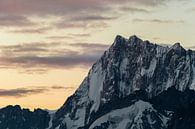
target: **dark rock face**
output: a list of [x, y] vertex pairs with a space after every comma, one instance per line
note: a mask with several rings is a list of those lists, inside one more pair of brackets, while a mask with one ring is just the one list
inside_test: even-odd
[[154, 105], [159, 112], [167, 111], [171, 111], [172, 112], [171, 115], [169, 123], [168, 121], [168, 125], [167, 129], [194, 129], [195, 127], [194, 120], [195, 122], [195, 92], [194, 90], [190, 90], [188, 89], [183, 92], [176, 90], [175, 86], [168, 89], [168, 90], [153, 98], [152, 98], [150, 102]]
[[[56, 112], [52, 118], [52, 124], [50, 120], [50, 126], [48, 127], [49, 119], [49, 115], [42, 116], [44, 113], [40, 116], [34, 112], [34, 117], [28, 119], [32, 119], [35, 117], [40, 117], [40, 121], [33, 123], [32, 129], [42, 129], [42, 128], [57, 129], [134, 129], [194, 129], [195, 114], [194, 110], [195, 106], [195, 52], [191, 50], [185, 50], [178, 42], [171, 47], [165, 47], [141, 40], [136, 36], [131, 36], [128, 40], [120, 36], [117, 36], [113, 44], [92, 67], [87, 76], [74, 94], [68, 98], [62, 107], [58, 110]], [[12, 123], [14, 127], [9, 129], [18, 129], [17, 123]], [[45, 124], [41, 126], [38, 124], [41, 120], [45, 120]], [[24, 123], [22, 120], [20, 123]]]
[[44, 111], [40, 109], [38, 109], [33, 112], [27, 109], [21, 109], [20, 106], [16, 105], [17, 106], [8, 106], [2, 109], [0, 109], [0, 128], [3, 129], [46, 129], [48, 126], [48, 122], [49, 124], [50, 117], [48, 113], [49, 112]]

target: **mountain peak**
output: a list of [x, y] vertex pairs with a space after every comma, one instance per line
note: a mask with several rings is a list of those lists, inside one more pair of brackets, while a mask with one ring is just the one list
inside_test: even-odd
[[130, 43], [139, 43], [144, 41], [138, 37], [139, 36], [133, 35], [129, 37], [129, 38]]
[[121, 44], [126, 42], [126, 39], [120, 35], [117, 35], [114, 41], [114, 45]]
[[180, 43], [176, 43], [170, 48], [175, 49], [184, 49], [181, 45]]
[[130, 36], [129, 39], [127, 39], [120, 35], [117, 35], [114, 41], [114, 45], [113, 43], [114, 47], [116, 45], [129, 44], [130, 44], [134, 45], [139, 44], [143, 42], [144, 41], [137, 36], [135, 35]]
[[129, 37], [129, 39], [130, 41], [141, 40], [137, 35], [133, 35]]
[[[133, 35], [129, 37], [129, 39], [126, 38], [120, 35], [117, 35], [112, 46], [113, 46], [117, 47], [122, 45], [123, 46], [127, 47], [128, 46], [136, 47], [137, 46], [141, 46], [145, 48], [146, 45], [147, 47], [150, 43], [150, 46], [156, 45], [147, 40], [143, 40], [136, 35]], [[186, 51], [184, 47], [178, 42], [179, 43], [176, 43], [169, 48], [170, 50], [174, 50], [179, 52], [183, 52], [182, 53]], [[166, 47], [162, 46], [160, 46], [164, 48]]]
[[174, 45], [169, 48], [172, 50], [174, 50], [180, 53], [185, 53], [186, 51], [181, 45], [180, 43], [175, 43]]

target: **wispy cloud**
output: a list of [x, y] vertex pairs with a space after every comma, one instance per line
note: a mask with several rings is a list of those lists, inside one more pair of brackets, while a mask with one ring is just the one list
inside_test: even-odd
[[76, 43], [72, 44], [68, 44], [71, 46], [75, 47], [79, 48], [77, 47], [81, 48], [82, 51], [90, 54], [91, 53], [100, 53], [98, 54], [102, 53], [102, 55], [104, 51], [109, 48], [110, 45], [97, 43]]
[[32, 1], [28, 0], [15, 0], [14, 2], [11, 0], [3, 0], [5, 1], [0, 1], [0, 9], [2, 13], [7, 14], [19, 14], [38, 15], [59, 15], [70, 14], [81, 12], [106, 12], [104, 11], [109, 10], [113, 7], [111, 6], [120, 5], [125, 5], [129, 4], [130, 5], [132, 4], [150, 6], [155, 6], [168, 1], [166, 0], [120, 0], [122, 1], [115, 0], [111, 0], [107, 1], [103, 0], [63, 0], [59, 1], [47, 0], [48, 1], [42, 0], [36, 0]]
[[[81, 17], [75, 17], [68, 20], [67, 19], [69, 18], [65, 18], [57, 21], [53, 23], [53, 26], [57, 28], [58, 29], [85, 29], [83, 30], [90, 29], [100, 29], [105, 28], [109, 26], [108, 23], [112, 19], [111, 17], [107, 18], [104, 18], [100, 16], [101, 17], [97, 16], [93, 16], [87, 17], [89, 16], [85, 16]], [[114, 17], [113, 18], [114, 20]]]
[[37, 24], [33, 22], [26, 17], [25, 16], [17, 15], [0, 15], [0, 26], [8, 27], [12, 26], [13, 27], [18, 26], [22, 27], [23, 26], [33, 26]]
[[40, 89], [42, 88], [35, 89], [37, 88], [33, 89], [22, 88], [18, 88], [16, 89], [0, 89], [0, 97], [22, 97], [34, 94], [38, 94], [43, 93], [47, 90], [45, 89]]
[[104, 50], [110, 46], [106, 44], [96, 43], [72, 43], [74, 44], [69, 44], [69, 45], [77, 47], [80, 47], [86, 49], [92, 48], [93, 50], [93, 48], [97, 49], [101, 49]]
[[42, 34], [47, 32], [53, 28], [50, 27], [43, 27], [39, 28], [29, 28], [17, 29], [11, 30], [8, 32], [15, 33], [28, 34], [37, 34], [35, 33], [40, 34]]
[[195, 12], [195, 6], [194, 8], [190, 8], [186, 9], [187, 14], [188, 13], [191, 12], [191, 13]]
[[[34, 23], [28, 19], [34, 17], [37, 17], [47, 19], [48, 16], [53, 16], [58, 17], [53, 25], [55, 25], [60, 28], [79, 28], [92, 27], [97, 26], [97, 23], [93, 23], [87, 24], [87, 22], [96, 22], [105, 21], [102, 23], [106, 24], [105, 20], [106, 21], [111, 21], [121, 16], [115, 13], [113, 17], [113, 12], [116, 11], [116, 5], [120, 7], [117, 11], [129, 11], [135, 13], [140, 12], [144, 13], [148, 13], [149, 11], [140, 7], [147, 6], [153, 7], [164, 3], [169, 1], [167, 0], [119, 0], [121, 1], [115, 0], [62, 0], [58, 1], [50, 0], [44, 1], [46, 0], [15, 0], [14, 2], [11, 0], [2, 0], [0, 3], [0, 12], [5, 15], [0, 15], [0, 26], [15, 26], [19, 27], [24, 26], [31, 26], [34, 24], [38, 24], [39, 22]], [[40, 30], [31, 29], [25, 31], [28, 33], [40, 33]], [[58, 21], [58, 18], [63, 18], [64, 20]], [[15, 32], [26, 32], [23, 30]], [[100, 25], [96, 28], [101, 27]], [[77, 21], [82, 21], [80, 22]], [[106, 26], [101, 26], [104, 27]]]
[[91, 36], [91, 34], [87, 33], [85, 33], [81, 34], [83, 33], [80, 34], [70, 33], [64, 36], [50, 36], [45, 38], [57, 40], [66, 39], [71, 39], [82, 38], [86, 38]]
[[57, 21], [57, 22], [53, 24], [53, 25], [59, 29], [71, 29], [76, 28], [74, 29], [82, 28], [86, 28], [88, 24], [88, 23], [79, 22], [73, 23], [68, 23], [65, 21]]
[[57, 40], [70, 39], [75, 39], [71, 36], [65, 35], [67, 36], [49, 36], [45, 38], [50, 39]]
[[[60, 45], [62, 43], [54, 43], [56, 42], [49, 43], [33, 42], [31, 43], [27, 43], [12, 45], [2, 45], [0, 46], [1, 54], [1, 55], [4, 54], [2, 55], [6, 54], [5, 55], [9, 53], [10, 56], [14, 55], [18, 55], [19, 54], [19, 53], [24, 54], [23, 52], [27, 52], [31, 53], [32, 52], [36, 52], [38, 55], [38, 52], [46, 52], [50, 49], [48, 48], [55, 47], [56, 47]], [[18, 54], [17, 53], [18, 51]]]
[[0, 60], [4, 63], [3, 65], [9, 64], [11, 65], [15, 65], [19, 67], [28, 68], [35, 67], [39, 67], [60, 68], [72, 68], [79, 65], [83, 67], [88, 67], [96, 60], [98, 56], [96, 55], [90, 55], [78, 54], [74, 55], [68, 54], [69, 55], [59, 56], [24, 56], [16, 57], [0, 58]]
[[97, 15], [99, 14], [95, 15], [91, 15], [86, 14], [77, 16], [65, 17], [60, 20], [59, 20], [56, 22], [52, 24], [59, 29], [70, 29], [74, 28], [76, 29], [80, 28], [85, 29], [93, 29], [104, 28], [108, 26], [108, 22], [114, 20], [118, 18], [118, 16], [112, 17], [114, 16], [107, 16]]
[[70, 36], [79, 37], [90, 37], [92, 35], [88, 33], [79, 34], [75, 34], [71, 33], [73, 34], [69, 33], [68, 35]]
[[86, 22], [93, 21], [102, 21], [113, 20], [117, 18], [117, 17], [108, 16], [94, 15], [85, 15], [87, 16], [83, 15], [85, 16], [76, 16], [69, 19], [70, 21], [75, 22], [82, 21]]
[[142, 8], [128, 7], [124, 6], [120, 8], [121, 11], [135, 13], [150, 13], [150, 11], [146, 9]]
[[143, 22], [156, 23], [161, 23], [165, 24], [174, 23], [178, 23], [182, 24], [185, 22], [182, 20], [169, 20], [155, 19], [141, 19], [137, 18], [132, 20], [134, 21], [132, 22], [142, 23]]
[[27, 86], [26, 87], [13, 89], [0, 89], [0, 97], [11, 97], [18, 98], [25, 97], [38, 94], [42, 94], [48, 92], [53, 92], [53, 90], [65, 90], [63, 91], [71, 90], [75, 90], [75, 87], [67, 86], [29, 86], [31, 87]]
[[[6, 68], [23, 69], [28, 73], [29, 71], [29, 73], [33, 71], [42, 73], [52, 69], [59, 69], [79, 67], [87, 68], [93, 64], [103, 53], [109, 46], [109, 45], [102, 44], [98, 43], [76, 43], [72, 44], [68, 43], [29, 43], [27, 44], [12, 45], [6, 46], [0, 46], [1, 53], [0, 56], [0, 68]], [[72, 48], [76, 49], [77, 50], [72, 50]]]
[[187, 47], [190, 49], [195, 50], [195, 46], [189, 46], [191, 47]]
[[75, 90], [75, 87], [67, 86], [51, 86], [50, 89], [59, 90]]

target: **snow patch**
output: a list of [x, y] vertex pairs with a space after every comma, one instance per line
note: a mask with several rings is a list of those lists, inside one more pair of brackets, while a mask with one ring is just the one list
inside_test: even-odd
[[192, 69], [193, 73], [193, 78], [192, 83], [190, 87], [191, 90], [195, 90], [195, 66], [192, 66], [193, 71]]
[[50, 129], [52, 126], [52, 121], [55, 114], [56, 110], [45, 110], [49, 113], [50, 117], [49, 126], [45, 129]]
[[152, 106], [152, 105], [147, 102], [145, 102], [141, 100], [140, 100], [136, 102], [131, 106], [124, 108], [115, 110], [107, 114], [106, 114], [98, 119], [91, 125], [89, 129], [93, 129], [94, 127], [99, 126], [103, 123], [107, 122], [108, 121], [112, 123], [116, 123], [110, 125], [111, 128], [120, 129], [125, 129], [130, 123], [134, 123], [134, 122], [138, 123], [135, 125], [138, 125], [142, 123], [142, 119], [141, 118], [143, 114], [143, 112], [147, 110], [148, 111], [152, 111], [154, 110]]
[[101, 96], [101, 92], [103, 89], [103, 84], [104, 76], [105, 76], [103, 72], [102, 71], [101, 65], [99, 64], [97, 65], [95, 65], [94, 69], [91, 70], [89, 77], [90, 77], [89, 80], [90, 78], [89, 83], [89, 98], [93, 101], [95, 102], [92, 108], [91, 107], [91, 111], [97, 111], [99, 107], [100, 103]]

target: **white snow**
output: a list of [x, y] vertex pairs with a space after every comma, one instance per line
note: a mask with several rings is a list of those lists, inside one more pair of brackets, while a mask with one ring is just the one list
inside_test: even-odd
[[55, 129], [59, 129], [60, 127], [60, 125], [55, 128]]
[[[142, 118], [141, 120], [144, 111], [146, 110], [148, 111], [152, 111], [154, 110], [152, 106], [152, 105], [147, 102], [141, 100], [139, 101], [138, 101], [134, 104], [131, 106], [124, 108], [115, 110], [103, 116], [98, 119], [91, 125], [89, 129], [92, 129], [96, 126], [100, 126], [102, 122], [103, 123], [109, 121], [111, 121], [116, 124], [113, 125], [113, 123], [111, 126], [112, 129], [114, 125], [114, 128], [117, 129], [124, 129], [130, 124], [133, 122], [137, 123], [136, 124], [135, 126], [140, 125], [142, 122]], [[152, 120], [150, 120], [151, 122], [152, 124]]]
[[147, 118], [150, 125], [152, 125], [156, 123], [157, 122], [151, 119], [151, 115], [146, 115]]
[[126, 72], [126, 68], [129, 62], [129, 59], [128, 58], [124, 58], [121, 63], [120, 68], [120, 72], [123, 72], [121, 73]]
[[57, 110], [45, 110], [49, 113], [50, 117], [49, 126], [45, 129], [50, 129], [52, 127], [52, 123], [53, 117], [56, 111]]
[[52, 121], [53, 117], [50, 117], [49, 126], [45, 129], [50, 129], [52, 126]]
[[92, 110], [97, 111], [98, 109], [100, 104], [100, 100], [101, 98], [100, 94], [103, 88], [104, 73], [102, 71], [101, 65], [99, 64], [95, 66], [94, 69], [93, 68], [90, 72], [89, 78], [90, 76], [89, 85], [89, 98], [95, 102], [92, 108], [91, 107], [91, 112]]
[[65, 123], [68, 129], [78, 129], [76, 128], [84, 126], [85, 116], [86, 111], [86, 107], [82, 108], [80, 108], [76, 110], [76, 114], [75, 114], [78, 119], [73, 120], [72, 121], [68, 115], [66, 115], [63, 121], [63, 123]]
[[[120, 81], [119, 87], [120, 89], [120, 94], [121, 92], [122, 96], [129, 95], [131, 91], [131, 87], [126, 85], [125, 82], [126, 81]], [[126, 77], [127, 75], [126, 71], [127, 73], [127, 66], [129, 62], [129, 59], [128, 58], [124, 58], [121, 63], [120, 65], [121, 79], [123, 75], [124, 76]]]
[[192, 66], [193, 72], [193, 78], [192, 83], [190, 87], [190, 89], [195, 90], [195, 66]]
[[169, 87], [173, 86], [173, 78], [171, 78], [169, 77], [166, 83], [166, 88], [165, 86], [166, 90], [165, 88], [166, 91]]
[[167, 47], [157, 46], [156, 50], [157, 52], [156, 57], [160, 57], [165, 53], [167, 52], [169, 48]]
[[170, 118], [164, 116], [160, 114], [159, 114], [161, 118], [161, 120], [163, 124], [163, 125], [167, 126], [167, 124], [170, 119]]
[[141, 76], [145, 75], [146, 74], [149, 78], [153, 76], [154, 72], [155, 68], [156, 70], [157, 60], [154, 58], [153, 58], [150, 63], [150, 65], [148, 69], [146, 69], [142, 68], [141, 71]]

